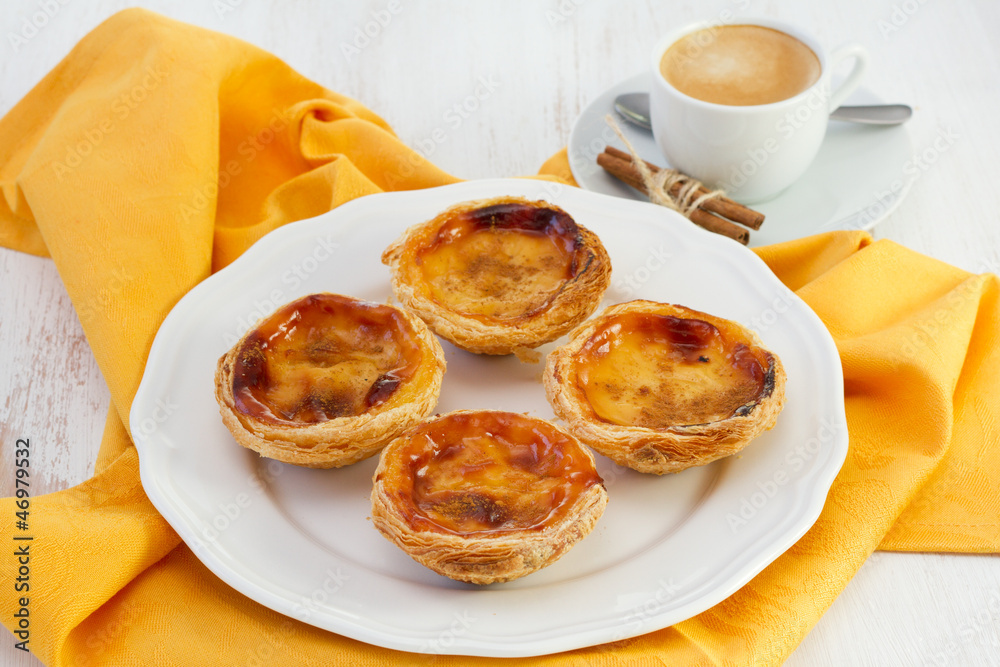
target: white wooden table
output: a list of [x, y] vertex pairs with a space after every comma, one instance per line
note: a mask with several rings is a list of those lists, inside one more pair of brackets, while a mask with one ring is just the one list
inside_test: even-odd
[[[0, 114], [5, 113], [93, 27], [117, 10], [136, 3], [175, 18], [241, 37], [282, 57], [305, 76], [358, 99], [387, 119], [403, 140], [452, 173], [468, 179], [533, 174], [545, 159], [566, 143], [576, 114], [605, 88], [643, 69], [655, 39], [677, 25], [735, 10], [745, 15], [766, 15], [799, 24], [832, 47], [852, 39], [866, 44], [873, 58], [865, 84], [887, 100], [911, 103], [917, 112], [909, 127], [917, 155], [926, 150], [942, 130], [958, 136], [953, 145], [923, 167], [907, 199], [874, 234], [977, 273], [1000, 265], [1000, 121], [1000, 4], [989, 0], [842, 0], [836, 3], [806, 3], [787, 0], [668, 0], [625, 3], [608, 0], [560, 0], [489, 3], [438, 2], [421, 6], [393, 0], [265, 2], [261, 0], [151, 0], [141, 3], [112, 0], [4, 0], [0, 23]], [[52, 261], [0, 250], [0, 466], [10, 471], [14, 439], [28, 436], [38, 445], [32, 461], [36, 494], [66, 488], [91, 476], [110, 397]], [[995, 556], [875, 553], [789, 660], [788, 665], [1000, 665], [1000, 559]], [[449, 111], [473, 92], [482, 76], [495, 89], [456, 125]], [[21, 666], [42, 664], [14, 648], [10, 634], [0, 636], [0, 664]], [[0, 474], [0, 494], [12, 495], [13, 475]], [[383, 24], [363, 35], [365, 26], [380, 16]]]

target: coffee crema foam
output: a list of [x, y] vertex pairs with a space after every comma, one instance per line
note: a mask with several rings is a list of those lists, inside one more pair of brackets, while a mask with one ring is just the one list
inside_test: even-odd
[[711, 103], [733, 106], [748, 106], [774, 103], [793, 97], [806, 90], [820, 78], [821, 70], [819, 58], [809, 47], [799, 40], [781, 31], [757, 25], [731, 25], [700, 30], [685, 36], [668, 48], [660, 61], [660, 70], [663, 76], [674, 88], [691, 97]]

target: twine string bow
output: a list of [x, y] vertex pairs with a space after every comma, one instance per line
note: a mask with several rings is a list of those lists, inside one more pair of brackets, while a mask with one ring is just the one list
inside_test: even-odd
[[[604, 119], [625, 146], [631, 156], [633, 165], [638, 171], [648, 192], [648, 196], [652, 202], [678, 212], [690, 219], [692, 212], [700, 207], [708, 200], [725, 196], [723, 189], [708, 191], [701, 182], [674, 169], [660, 169], [655, 175], [647, 166], [612, 116], [608, 113]], [[704, 194], [697, 194], [704, 189]], [[677, 191], [672, 193], [676, 185]]]

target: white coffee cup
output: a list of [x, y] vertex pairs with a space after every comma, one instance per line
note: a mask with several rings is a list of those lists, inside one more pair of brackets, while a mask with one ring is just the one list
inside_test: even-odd
[[[740, 19], [731, 25], [756, 25], [783, 32], [801, 41], [814, 52], [820, 62], [820, 75], [815, 83], [797, 95], [774, 103], [745, 106], [733, 106], [703, 101], [680, 92], [664, 78], [659, 66], [667, 49], [684, 36], [706, 28], [721, 27], [718, 23], [700, 22], [669, 34], [658, 43], [652, 52], [651, 123], [657, 144], [671, 166], [715, 188], [724, 188], [730, 197], [744, 203], [760, 202], [774, 197], [793, 183], [804, 173], [816, 155], [823, 140], [831, 111], [841, 105], [859, 84], [868, 63], [868, 52], [859, 44], [846, 44], [829, 55], [815, 39], [794, 26], [768, 19]], [[846, 58], [855, 58], [853, 69], [836, 91], [831, 91], [831, 72]]]

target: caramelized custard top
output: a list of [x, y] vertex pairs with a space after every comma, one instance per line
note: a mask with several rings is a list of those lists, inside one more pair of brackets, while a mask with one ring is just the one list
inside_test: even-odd
[[420, 425], [407, 434], [403, 448], [394, 452], [387, 469], [378, 475], [380, 480], [388, 474], [391, 491], [408, 523], [415, 529], [460, 534], [538, 530], [564, 517], [577, 499], [593, 485], [603, 483], [586, 452], [576, 440], [544, 421], [515, 413], [481, 411], [448, 415]]
[[568, 282], [584, 269], [589, 256], [582, 244], [578, 227], [566, 212], [525, 203], [509, 202], [458, 212], [444, 222], [427, 245], [416, 251], [416, 262], [428, 287], [430, 298], [456, 312], [482, 319], [516, 320], [530, 317], [544, 310]]
[[748, 413], [759, 400], [770, 394], [774, 383], [774, 363], [771, 353], [749, 343], [738, 329], [725, 323], [648, 313], [626, 312], [608, 316], [584, 344], [576, 356], [577, 381], [598, 419], [614, 424], [660, 429], [672, 426], [705, 424]]
[[409, 324], [395, 308], [332, 294], [317, 294], [304, 297], [283, 307], [259, 324], [242, 343], [236, 357], [233, 373], [233, 393], [237, 410], [260, 420], [280, 424], [313, 424], [340, 417], [358, 415], [384, 404], [418, 369], [423, 353]]

